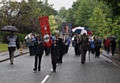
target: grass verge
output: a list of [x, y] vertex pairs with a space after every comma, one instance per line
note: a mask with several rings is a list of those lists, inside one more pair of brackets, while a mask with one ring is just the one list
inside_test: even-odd
[[8, 51], [8, 45], [1, 42], [0, 43], [0, 52], [3, 52]]

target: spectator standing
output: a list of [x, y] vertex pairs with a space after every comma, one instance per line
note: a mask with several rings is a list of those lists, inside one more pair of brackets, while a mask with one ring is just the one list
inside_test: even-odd
[[35, 35], [32, 33], [31, 32], [29, 36], [27, 36], [26, 41], [28, 45], [30, 54], [30, 56], [33, 56], [34, 54], [34, 44], [36, 40]]

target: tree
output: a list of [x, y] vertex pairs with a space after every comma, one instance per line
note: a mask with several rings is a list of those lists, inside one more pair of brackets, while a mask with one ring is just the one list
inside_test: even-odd
[[0, 11], [3, 15], [3, 17], [1, 21], [2, 21], [2, 26], [7, 25], [12, 25], [18, 27], [19, 29], [22, 33], [37, 32], [39, 28], [39, 25], [38, 18], [43, 15], [48, 15], [48, 16], [53, 14], [53, 15], [57, 14], [57, 11], [53, 9], [51, 5], [47, 4], [47, 5], [40, 1], [39, 3], [37, 0], [28, 0], [28, 2], [25, 1], [27, 0], [23, 0], [20, 2], [16, 2], [9, 0], [10, 1], [4, 0], [2, 0], [0, 4], [1, 5], [0, 7]]
[[84, 0], [81, 0], [80, 4], [78, 5], [78, 9], [79, 10], [75, 11], [74, 17], [75, 21], [75, 25], [80, 26], [85, 26], [86, 28], [87, 24], [86, 24], [88, 19], [90, 18], [94, 8], [97, 4], [96, 0], [86, 0], [88, 1]]
[[106, 4], [112, 9], [113, 13], [113, 19], [117, 16], [119, 16], [120, 12], [120, 0], [98, 0], [101, 1]]
[[61, 8], [58, 13], [59, 17], [63, 18], [62, 19], [66, 20], [66, 15], [67, 11], [65, 7], [61, 7]]
[[55, 17], [52, 15], [49, 16], [49, 21], [51, 34], [54, 34], [55, 31], [58, 27], [56, 20], [55, 22]]
[[92, 28], [91, 29], [94, 34], [103, 38], [105, 35], [109, 34], [109, 27], [107, 27], [107, 23], [105, 19], [106, 16], [105, 15], [102, 10], [103, 9], [98, 8], [100, 7], [95, 7], [94, 11], [93, 11], [92, 15], [89, 19], [88, 22], [88, 26]]

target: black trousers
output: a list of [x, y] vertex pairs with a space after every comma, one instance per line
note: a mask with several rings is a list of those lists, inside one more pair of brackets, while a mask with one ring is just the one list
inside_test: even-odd
[[80, 52], [79, 45], [76, 45], [74, 49], [75, 49], [75, 55], [80, 55]]
[[57, 70], [56, 69], [57, 57], [56, 56], [52, 56], [51, 60], [52, 59], [51, 61], [52, 63], [53, 70]]
[[107, 50], [108, 55], [110, 51], [110, 46], [107, 46], [106, 48]]
[[111, 47], [112, 53], [113, 57], [115, 52], [115, 47]]
[[45, 55], [49, 55], [49, 48], [45, 47], [44, 46], [45, 50]]
[[65, 53], [68, 53], [69, 45], [65, 45]]
[[94, 54], [94, 50], [96, 49], [92, 48], [90, 49], [92, 54]]
[[34, 46], [29, 46], [29, 48], [30, 56], [34, 55]]
[[86, 54], [87, 50], [81, 50], [81, 63], [85, 63], [86, 58]]
[[[37, 66], [40, 71], [41, 67], [41, 64], [42, 54], [36, 54], [35, 56], [35, 60], [34, 69], [37, 70]], [[38, 62], [38, 60], [39, 60], [39, 61]]]
[[11, 64], [12, 63], [13, 63], [14, 56], [15, 48], [17, 47], [8, 47], [9, 55]]
[[99, 57], [100, 55], [100, 47], [95, 47], [95, 57]]
[[61, 49], [59, 56], [59, 63], [62, 63], [62, 61], [64, 53]]

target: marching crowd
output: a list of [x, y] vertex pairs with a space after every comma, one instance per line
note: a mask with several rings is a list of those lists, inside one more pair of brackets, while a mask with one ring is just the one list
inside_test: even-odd
[[[60, 36], [60, 35], [58, 32], [53, 38], [53, 36], [51, 37], [52, 41], [52, 45], [50, 47], [46, 47], [45, 48], [44, 43], [43, 41], [45, 40], [42, 40], [41, 36], [34, 36], [36, 35], [32, 33], [30, 34], [29, 35], [25, 37], [25, 40], [29, 48], [30, 56], [35, 56], [34, 68], [32, 69], [35, 71], [41, 71], [41, 65], [42, 57], [44, 53], [45, 50], [45, 54], [47, 57], [50, 53], [51, 55], [51, 60], [53, 71], [56, 72], [56, 66], [57, 64], [61, 64], [63, 62], [62, 59], [64, 54], [68, 53], [69, 47], [71, 43], [72, 42], [72, 46], [74, 47], [74, 51], [76, 56], [80, 56], [81, 54], [81, 64], [85, 64], [86, 54], [88, 50], [90, 54], [91, 53], [95, 55], [95, 57], [99, 57], [100, 56], [101, 48], [103, 48], [103, 45], [107, 53], [109, 53], [111, 49], [112, 55], [113, 57], [115, 52], [116, 46], [116, 42], [114, 38], [112, 39], [108, 38], [110, 37], [105, 37], [105, 39], [103, 41], [99, 38], [101, 37], [96, 36], [92, 37], [88, 37], [88, 36], [86, 33], [82, 33], [84, 34], [80, 36], [79, 35], [75, 35], [73, 39], [72, 40], [71, 42], [71, 38], [68, 35], [64, 36]], [[8, 43], [8, 47], [10, 56], [10, 60], [11, 64], [13, 64], [13, 60], [15, 48], [17, 47], [19, 49], [20, 47], [18, 43], [17, 36], [16, 36], [11, 32], [9, 36], [7, 37]]]
[[90, 54], [91, 53], [95, 55], [95, 57], [99, 57], [100, 56], [100, 52], [102, 52], [103, 47], [107, 53], [108, 53], [109, 55], [110, 49], [113, 57], [115, 52], [116, 46], [116, 42], [115, 38], [113, 38], [105, 37], [103, 41], [99, 38], [101, 37], [96, 36], [87, 38], [89, 37], [85, 34], [84, 34], [81, 36], [80, 37], [77, 33], [77, 35], [75, 35], [74, 39], [73, 37], [72, 46], [74, 47], [75, 53], [76, 56], [80, 56], [81, 53], [81, 63], [84, 64], [85, 63], [85, 59], [86, 53], [88, 50]]
[[59, 35], [60, 34], [56, 34], [55, 37], [51, 37], [52, 39], [52, 45], [49, 47], [44, 46], [42, 39], [40, 36], [35, 36], [35, 35], [31, 33], [28, 37], [27, 35], [25, 39], [26, 41], [26, 42], [28, 45], [30, 53], [30, 57], [31, 56], [35, 55], [35, 60], [34, 69], [32, 70], [37, 71], [37, 70], [40, 71], [41, 69], [41, 62], [44, 51], [45, 51], [45, 55], [48, 56], [50, 53], [51, 55], [51, 60], [53, 71], [56, 72], [56, 65], [62, 63], [62, 61], [63, 55], [67, 53], [69, 49], [70, 42], [70, 38], [68, 36], [64, 37]]

